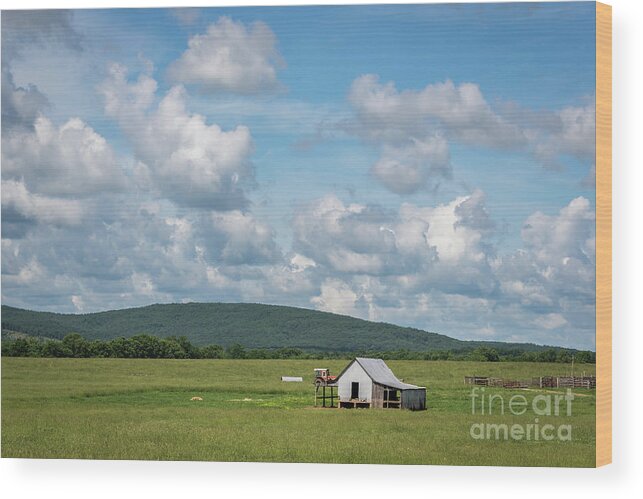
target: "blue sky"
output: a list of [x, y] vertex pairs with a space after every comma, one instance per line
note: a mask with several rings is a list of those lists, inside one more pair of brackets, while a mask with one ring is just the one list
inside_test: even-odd
[[462, 338], [522, 341], [594, 348], [594, 152], [594, 6], [593, 2], [540, 4], [464, 4], [182, 9], [152, 9], [3, 12], [3, 212], [2, 303], [63, 312], [82, 312], [174, 301], [252, 301], [309, 307], [432, 330]]

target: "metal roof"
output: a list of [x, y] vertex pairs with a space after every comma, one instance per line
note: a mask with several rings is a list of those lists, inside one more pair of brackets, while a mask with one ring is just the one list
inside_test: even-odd
[[335, 382], [336, 383], [349, 366], [354, 362], [360, 363], [359, 364], [374, 382], [388, 387], [403, 390], [424, 388], [415, 385], [404, 383], [398, 379], [382, 359], [364, 358], [355, 358], [339, 375]]

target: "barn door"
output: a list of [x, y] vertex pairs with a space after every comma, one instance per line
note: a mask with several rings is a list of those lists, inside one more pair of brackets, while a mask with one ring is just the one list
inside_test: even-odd
[[351, 399], [358, 399], [359, 397], [359, 382], [352, 382], [351, 385]]

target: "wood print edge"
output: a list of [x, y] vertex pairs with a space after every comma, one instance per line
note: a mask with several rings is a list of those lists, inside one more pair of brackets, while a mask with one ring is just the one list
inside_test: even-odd
[[597, 358], [596, 429], [596, 467], [612, 463], [612, 272], [612, 229], [611, 225], [612, 213], [612, 46], [612, 6], [596, 2], [596, 204], [596, 354]]

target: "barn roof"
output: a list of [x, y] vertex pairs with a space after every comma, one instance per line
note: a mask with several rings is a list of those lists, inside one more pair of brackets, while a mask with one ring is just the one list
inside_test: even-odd
[[415, 385], [404, 383], [398, 379], [382, 359], [364, 358], [357, 357], [343, 370], [337, 378], [336, 382], [343, 374], [353, 362], [357, 362], [374, 382], [382, 385], [401, 390], [414, 389], [422, 388]]

